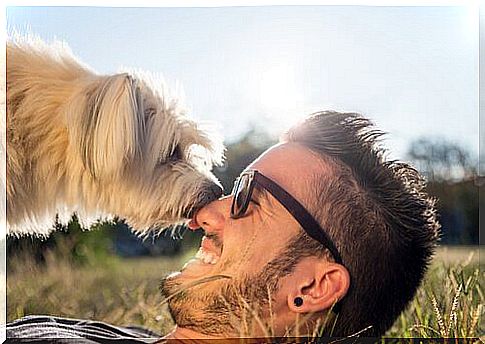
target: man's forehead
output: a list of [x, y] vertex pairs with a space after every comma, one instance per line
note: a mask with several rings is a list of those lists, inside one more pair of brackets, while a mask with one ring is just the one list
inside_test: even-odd
[[329, 167], [318, 154], [299, 144], [295, 143], [280, 143], [270, 148], [254, 161], [247, 169], [254, 169], [259, 171], [263, 174], [277, 183], [301, 202], [306, 199], [305, 194], [307, 191], [307, 187], [312, 179], [316, 176], [331, 172]]

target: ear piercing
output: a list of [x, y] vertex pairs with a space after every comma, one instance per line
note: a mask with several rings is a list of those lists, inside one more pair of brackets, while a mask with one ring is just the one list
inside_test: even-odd
[[302, 306], [303, 302], [303, 299], [300, 297], [296, 297], [294, 300], [294, 304], [297, 308], [298, 307]]

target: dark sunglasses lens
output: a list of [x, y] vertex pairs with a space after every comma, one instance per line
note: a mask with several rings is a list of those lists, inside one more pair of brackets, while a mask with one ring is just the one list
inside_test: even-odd
[[243, 176], [239, 179], [234, 196], [233, 205], [233, 216], [241, 216], [245, 212], [247, 204], [247, 200], [249, 193], [249, 186], [250, 178], [247, 176]]

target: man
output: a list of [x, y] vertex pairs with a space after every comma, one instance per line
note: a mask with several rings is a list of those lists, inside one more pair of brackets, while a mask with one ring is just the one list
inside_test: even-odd
[[[279, 144], [269, 149], [247, 168], [236, 185], [232, 195], [213, 202], [200, 210], [190, 224], [191, 228], [202, 227], [206, 234], [201, 246], [200, 258], [190, 263], [179, 273], [170, 276], [162, 282], [162, 293], [169, 298], [169, 306], [178, 326], [171, 336], [186, 335], [239, 336], [243, 330], [258, 336], [269, 334], [278, 336], [293, 331], [298, 319], [306, 318], [300, 325], [300, 335], [308, 328], [312, 330], [326, 323], [326, 332], [336, 336], [346, 336], [365, 330], [364, 336], [379, 336], [387, 330], [414, 295], [436, 244], [439, 226], [436, 221], [434, 203], [423, 190], [423, 182], [415, 170], [402, 163], [384, 161], [383, 152], [375, 143], [381, 133], [373, 129], [367, 120], [358, 115], [327, 112], [315, 114], [290, 130]], [[217, 275], [229, 277], [190, 287], [199, 278]], [[243, 328], [245, 308], [241, 304], [247, 308], [246, 313], [260, 319]], [[335, 303], [338, 316], [334, 317], [330, 311]]]
[[188, 225], [190, 229], [202, 228], [205, 233], [199, 252], [181, 271], [170, 275], [162, 281], [161, 287], [177, 326], [165, 339], [286, 336], [325, 334], [340, 337], [358, 334], [368, 337], [383, 335], [414, 295], [434, 251], [439, 231], [433, 202], [424, 191], [424, 183], [416, 171], [406, 164], [385, 160], [377, 141], [381, 133], [373, 128], [368, 120], [356, 114], [323, 112], [311, 116], [288, 131], [279, 144], [265, 152], [244, 171], [236, 182], [232, 194], [213, 202], [198, 211]]

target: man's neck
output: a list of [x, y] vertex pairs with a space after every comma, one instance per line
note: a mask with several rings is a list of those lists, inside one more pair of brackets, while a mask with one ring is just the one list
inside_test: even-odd
[[168, 335], [164, 336], [161, 342], [164, 340], [168, 340], [168, 343], [172, 342], [187, 343], [203, 343], [206, 339], [208, 343], [209, 340], [220, 339], [224, 339], [221, 337], [209, 336], [195, 331], [177, 326], [175, 326], [174, 330], [170, 333]]

